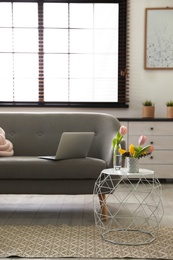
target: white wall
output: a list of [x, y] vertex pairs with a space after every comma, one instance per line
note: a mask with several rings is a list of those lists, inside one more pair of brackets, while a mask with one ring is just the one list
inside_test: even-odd
[[[130, 0], [131, 4], [130, 17], [130, 31], [130, 78], [130, 104], [129, 109], [127, 113], [128, 116], [137, 117], [141, 117], [141, 103], [146, 99], [151, 99], [155, 104], [155, 117], [166, 117], [166, 108], [165, 104], [167, 100], [173, 99], [173, 70], [144, 70], [144, 42], [145, 12], [145, 8], [150, 7], [173, 7], [173, 0]], [[124, 116], [125, 111], [122, 115]]]
[[104, 112], [112, 114], [117, 117], [141, 117], [142, 103], [145, 99], [151, 99], [155, 104], [155, 117], [166, 117], [166, 108], [165, 104], [167, 100], [173, 99], [173, 70], [144, 70], [144, 36], [145, 14], [145, 8], [150, 7], [173, 7], [173, 0], [129, 0], [131, 5], [130, 12], [130, 87], [130, 99], [129, 108], [125, 109], [116, 109], [118, 108], [105, 109], [99, 108], [95, 109], [89, 108], [83, 109], [75, 108], [71, 109], [67, 108], [51, 108], [47, 109], [39, 108], [7, 108], [0, 108], [0, 111], [41, 111], [75, 111], [98, 112]]

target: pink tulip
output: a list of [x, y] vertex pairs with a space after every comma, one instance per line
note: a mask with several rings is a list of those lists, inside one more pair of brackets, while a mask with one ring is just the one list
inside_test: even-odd
[[152, 153], [154, 150], [154, 146], [150, 146], [148, 150], [147, 149], [147, 153]]
[[142, 136], [141, 135], [138, 141], [138, 142], [140, 146], [144, 144], [146, 141], [147, 137], [143, 135]]
[[119, 131], [122, 136], [124, 136], [127, 132], [127, 127], [125, 126], [121, 126]]

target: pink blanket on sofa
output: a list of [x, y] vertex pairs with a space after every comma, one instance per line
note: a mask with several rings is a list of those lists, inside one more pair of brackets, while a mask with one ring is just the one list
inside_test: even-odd
[[8, 140], [7, 140], [5, 136], [5, 132], [0, 126], [0, 156], [13, 156], [14, 152], [13, 148], [13, 144]]

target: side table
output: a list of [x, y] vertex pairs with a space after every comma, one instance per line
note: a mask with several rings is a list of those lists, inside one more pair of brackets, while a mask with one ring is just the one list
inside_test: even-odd
[[109, 168], [102, 171], [95, 184], [93, 195], [94, 210], [94, 214], [96, 226], [100, 229], [101, 234], [104, 240], [117, 244], [128, 245], [139, 245], [151, 243], [157, 236], [161, 220], [163, 216], [162, 191], [161, 185], [159, 181], [156, 177], [154, 171], [146, 169], [139, 169], [139, 173], [128, 173], [126, 168], [122, 168], [117, 171], [113, 168]]

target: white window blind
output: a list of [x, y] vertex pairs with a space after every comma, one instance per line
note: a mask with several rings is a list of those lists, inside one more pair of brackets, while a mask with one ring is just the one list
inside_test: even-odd
[[[119, 101], [118, 96], [121, 92], [119, 88], [119, 12], [119, 3], [106, 3], [102, 4], [90, 3], [62, 3], [58, 2], [54, 3], [34, 2], [30, 3], [26, 2], [0, 2], [0, 92], [1, 90], [0, 102], [35, 102], [86, 103], [115, 103]], [[124, 98], [123, 102], [127, 102]]]

